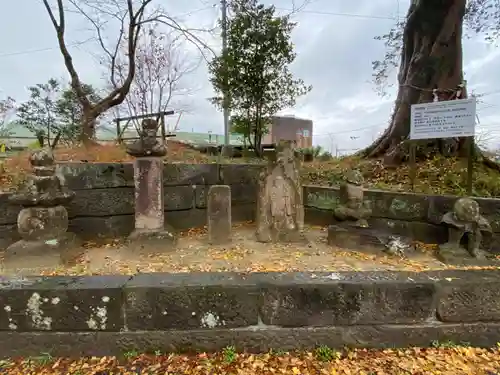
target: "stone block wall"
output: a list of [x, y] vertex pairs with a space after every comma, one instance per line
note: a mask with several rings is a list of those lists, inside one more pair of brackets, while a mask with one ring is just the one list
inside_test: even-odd
[[131, 276], [40, 277], [18, 278], [0, 278], [0, 345], [3, 356], [24, 356], [37, 355], [41, 352], [67, 356], [98, 355], [118, 355], [128, 351], [215, 351], [232, 344], [239, 350], [255, 351], [309, 349], [322, 345], [334, 348], [351, 347], [388, 347], [427, 346], [436, 341], [466, 342], [475, 346], [495, 346], [500, 336], [500, 270], [482, 271], [437, 271], [420, 273], [400, 272], [282, 273], [261, 273], [249, 274], [227, 273], [143, 274]]
[[[397, 235], [407, 236], [419, 241], [430, 243], [444, 243], [447, 239], [447, 231], [445, 227], [439, 224], [442, 217], [445, 213], [452, 209], [454, 203], [459, 197], [453, 196], [417, 194], [376, 190], [367, 189], [365, 193], [365, 199], [370, 201], [373, 211], [372, 217], [369, 221], [371, 226], [378, 229], [385, 230]], [[338, 189], [329, 187], [307, 186], [303, 189], [306, 202], [306, 222], [322, 225], [332, 224], [332, 212], [339, 203], [339, 196]], [[490, 223], [494, 233], [492, 247], [492, 251], [500, 253], [500, 199], [475, 198], [480, 205], [481, 213]]]
[[[118, 236], [130, 234], [134, 226], [134, 199], [133, 166], [129, 163], [65, 163], [58, 166], [65, 176], [69, 187], [76, 192], [76, 197], [70, 204], [68, 208], [71, 220], [70, 230], [85, 238], [94, 238], [100, 236]], [[178, 229], [184, 229], [206, 225], [206, 195], [210, 186], [219, 183], [230, 185], [232, 192], [232, 215], [234, 221], [251, 220], [255, 217], [257, 189], [257, 178], [262, 166], [253, 164], [227, 164], [219, 167], [215, 164], [166, 164], [164, 173], [166, 221]], [[373, 204], [373, 218], [369, 221], [373, 227], [391, 231], [395, 234], [405, 235], [428, 243], [440, 243], [446, 241], [446, 229], [438, 224], [441, 216], [451, 208], [457, 197], [451, 196], [431, 196], [416, 194], [374, 190], [367, 190], [365, 196]], [[307, 224], [327, 225], [333, 222], [332, 211], [339, 202], [337, 189], [330, 187], [304, 186], [304, 194]], [[8, 204], [8, 194], [0, 194], [0, 249], [17, 240], [16, 220], [20, 208]], [[495, 233], [493, 245], [493, 250], [500, 251], [500, 199], [477, 198], [483, 214], [490, 222]]]
[[[134, 229], [134, 194], [133, 165], [129, 163], [62, 163], [57, 166], [64, 175], [69, 188], [76, 192], [76, 197], [68, 207], [70, 218], [70, 230], [85, 239], [106, 236], [110, 237], [127, 235]], [[259, 165], [224, 165], [219, 168], [216, 164], [167, 164], [164, 168], [165, 204], [166, 222], [179, 230], [206, 225], [206, 194], [210, 186], [220, 182], [231, 186], [232, 196], [233, 220], [238, 221], [252, 220], [255, 215], [256, 187]], [[0, 247], [4, 247], [17, 240], [16, 220], [20, 207], [13, 206], [8, 203], [8, 194], [0, 194]]]

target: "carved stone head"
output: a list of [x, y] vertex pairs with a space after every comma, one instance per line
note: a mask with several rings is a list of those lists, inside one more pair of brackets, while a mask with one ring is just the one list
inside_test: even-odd
[[144, 119], [141, 124], [141, 137], [146, 138], [156, 138], [156, 135], [158, 127], [158, 123], [156, 120], [152, 119]]
[[457, 200], [454, 204], [453, 210], [455, 218], [460, 221], [473, 223], [474, 222], [478, 222], [480, 218], [480, 211], [479, 204], [474, 200], [470, 198], [465, 197]]
[[344, 176], [345, 181], [350, 184], [358, 186], [362, 186], [364, 182], [364, 179], [362, 174], [359, 170], [353, 169], [351, 169], [346, 172]]

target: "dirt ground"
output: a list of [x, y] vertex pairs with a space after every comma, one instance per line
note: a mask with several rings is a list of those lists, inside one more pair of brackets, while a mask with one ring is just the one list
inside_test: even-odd
[[57, 260], [42, 256], [30, 259], [19, 259], [14, 267], [9, 268], [3, 267], [1, 274], [44, 275], [131, 274], [153, 272], [178, 272], [213, 271], [217, 272], [230, 271], [243, 272], [284, 271], [346, 271], [381, 270], [400, 270], [421, 271], [435, 269], [458, 268], [445, 265], [434, 258], [435, 246], [420, 247], [419, 253], [408, 259], [380, 254], [341, 250], [326, 244], [326, 228], [314, 227], [306, 227], [309, 244], [265, 244], [255, 241], [254, 236], [255, 226], [248, 223], [234, 226], [232, 244], [223, 246], [211, 246], [207, 244], [206, 229], [197, 229], [180, 234], [176, 249], [154, 249], [159, 252], [142, 254], [127, 247], [123, 241], [118, 239], [99, 244], [86, 242], [80, 250], [82, 254], [77, 260], [66, 266], [57, 266]]

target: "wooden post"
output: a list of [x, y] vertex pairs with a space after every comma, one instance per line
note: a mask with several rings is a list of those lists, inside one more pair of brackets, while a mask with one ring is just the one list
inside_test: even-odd
[[120, 145], [122, 143], [121, 136], [120, 119], [116, 119], [116, 128], [117, 140]]
[[467, 193], [470, 197], [471, 196], [473, 191], [473, 175], [475, 147], [475, 141], [473, 135], [472, 137], [468, 137], [468, 150], [467, 171]]
[[161, 124], [161, 128], [162, 144], [165, 145], [166, 139], [166, 131], [165, 118], [165, 114], [163, 111], [161, 114], [160, 120]]
[[415, 182], [417, 173], [416, 158], [416, 141], [412, 140], [410, 140], [409, 148], [410, 166], [410, 180], [412, 192], [416, 191], [415, 190]]

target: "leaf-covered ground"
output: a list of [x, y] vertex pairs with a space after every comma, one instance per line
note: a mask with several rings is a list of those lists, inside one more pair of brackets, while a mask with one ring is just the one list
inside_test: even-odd
[[498, 269], [498, 264], [479, 266], [455, 266], [442, 263], [435, 256], [437, 245], [414, 243], [419, 251], [409, 253], [407, 257], [391, 256], [381, 251], [349, 251], [329, 246], [326, 242], [327, 234], [325, 228], [310, 226], [306, 226], [306, 235], [309, 240], [309, 244], [266, 244], [255, 241], [255, 225], [251, 223], [241, 223], [233, 225], [233, 239], [230, 245], [208, 246], [206, 228], [199, 228], [180, 233], [180, 237], [176, 249], [150, 248], [146, 251], [128, 247], [122, 239], [112, 239], [95, 242], [86, 242], [82, 248], [73, 249], [75, 259], [65, 266], [58, 265], [59, 260], [52, 257], [20, 258], [16, 261], [16, 265], [0, 269], [1, 274], [44, 275], [50, 276], [59, 275], [85, 275], [118, 274], [133, 275], [139, 273], [166, 272], [171, 273], [200, 272], [302, 272], [379, 271], [386, 270], [419, 272], [431, 270], [460, 269]]
[[237, 353], [234, 349], [229, 347], [217, 354], [179, 355], [163, 355], [159, 352], [152, 355], [137, 355], [137, 353], [124, 353], [124, 358], [108, 357], [96, 357], [73, 360], [62, 358], [52, 358], [49, 353], [33, 358], [13, 360], [4, 360], [0, 362], [0, 373], [8, 375], [129, 375], [185, 375], [258, 375], [281, 374], [304, 375], [456, 375], [464, 374], [475, 375], [500, 375], [500, 353], [498, 349], [483, 349], [463, 346], [457, 347], [447, 344], [441, 347], [427, 349], [415, 348], [399, 350], [349, 350], [335, 351], [325, 347], [321, 347], [312, 352], [283, 353], [273, 352], [258, 355]]
[[[367, 160], [352, 156], [343, 158], [338, 158], [327, 161], [316, 161], [309, 163], [304, 163], [302, 170], [303, 184], [309, 184], [335, 186], [339, 184], [346, 170], [353, 168], [360, 169], [366, 180], [366, 186], [386, 190], [411, 191], [410, 177], [410, 167], [406, 164], [396, 168], [386, 168], [380, 160], [372, 159]], [[419, 193], [440, 194], [451, 194], [462, 195], [466, 194], [466, 181], [467, 177], [466, 160], [439, 157], [427, 161], [418, 163], [416, 180], [414, 191]], [[133, 161], [131, 157], [127, 155], [123, 146], [111, 145], [102, 145], [87, 149], [83, 147], [60, 148], [55, 151], [57, 161], [94, 162], [112, 162]], [[168, 154], [164, 161], [174, 163], [213, 163], [219, 160], [225, 163], [257, 163], [263, 161], [252, 158], [221, 159], [203, 154], [175, 141], [169, 141], [168, 146]], [[479, 163], [475, 165], [473, 194], [477, 196], [494, 197], [500, 196], [500, 173]], [[0, 190], [8, 190], [21, 182], [29, 169], [28, 152], [23, 152], [5, 161], [3, 173], [0, 173]]]

